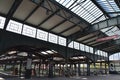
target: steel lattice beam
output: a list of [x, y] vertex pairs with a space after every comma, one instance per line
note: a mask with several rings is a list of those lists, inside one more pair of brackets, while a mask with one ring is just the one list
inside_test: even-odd
[[93, 26], [90, 26], [83, 31], [85, 32], [81, 32], [79, 31], [74, 34], [70, 35], [68, 38], [72, 40], [70, 41], [75, 40], [81, 37], [85, 36], [89, 34], [100, 30], [108, 27], [120, 25], [120, 16], [116, 16], [118, 17], [115, 17], [102, 21], [92, 25]]

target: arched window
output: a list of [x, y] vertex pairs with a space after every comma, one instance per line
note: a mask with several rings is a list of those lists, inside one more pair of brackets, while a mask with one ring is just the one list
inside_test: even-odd
[[120, 60], [120, 53], [116, 53], [112, 55], [108, 58], [111, 60]]

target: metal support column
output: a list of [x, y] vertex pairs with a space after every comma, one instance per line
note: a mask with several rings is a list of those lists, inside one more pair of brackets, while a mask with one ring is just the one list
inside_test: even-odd
[[87, 63], [87, 76], [90, 76], [90, 63]]
[[30, 79], [31, 78], [32, 70], [32, 53], [30, 52], [29, 51], [28, 55], [26, 67], [25, 78], [26, 79]]
[[4, 71], [6, 71], [6, 69], [7, 65], [5, 63], [4, 67]]
[[102, 75], [102, 62], [100, 62], [100, 72]]
[[78, 74], [80, 77], [81, 73], [81, 66], [80, 65], [82, 64], [78, 63]]
[[22, 70], [21, 72], [22, 68], [22, 61], [20, 61], [19, 73], [19, 77], [21, 77], [21, 76]]
[[77, 71], [77, 67], [75, 63], [74, 65], [75, 74], [76, 76]]
[[107, 74], [107, 63], [105, 63], [105, 74]]
[[48, 77], [52, 78], [53, 76], [53, 58], [49, 58], [49, 70]]
[[41, 68], [40, 70], [41, 66], [41, 61], [40, 59], [39, 66], [39, 72], [38, 73], [40, 78], [40, 72]]

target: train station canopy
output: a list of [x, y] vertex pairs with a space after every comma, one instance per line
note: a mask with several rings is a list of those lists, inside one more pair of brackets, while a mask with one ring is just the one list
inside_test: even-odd
[[[54, 41], [57, 37], [55, 35], [60, 36], [61, 39], [68, 40], [68, 43], [72, 44], [73, 40], [77, 43], [75, 44], [80, 43], [85, 45], [88, 46], [99, 49], [106, 52], [115, 53], [120, 51], [120, 47], [119, 49], [120, 43], [119, 39], [120, 31], [120, 25], [119, 27], [120, 21], [120, 1], [118, 0], [0, 0], [0, 28], [5, 30], [14, 32], [15, 33], [29, 36], [35, 38], [35, 37], [40, 38], [42, 37], [43, 40], [47, 40], [47, 36], [40, 36], [39, 32], [45, 34], [51, 33], [48, 35], [50, 36], [54, 36], [51, 38], [55, 43], [58, 41]], [[105, 40], [100, 41], [96, 41], [101, 38], [105, 38]], [[35, 34], [38, 33], [37, 35]], [[60, 43], [63, 44], [65, 43]]]

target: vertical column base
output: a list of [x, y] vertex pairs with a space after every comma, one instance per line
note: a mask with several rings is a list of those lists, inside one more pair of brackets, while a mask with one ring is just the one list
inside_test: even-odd
[[53, 78], [53, 71], [54, 73], [53, 68], [53, 58], [50, 58], [49, 61], [49, 71], [48, 76], [49, 78]]
[[25, 75], [25, 79], [30, 79], [31, 78], [32, 70], [33, 69], [26, 69]]
[[87, 76], [90, 76], [90, 64], [88, 62], [87, 67]]

